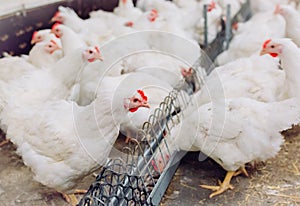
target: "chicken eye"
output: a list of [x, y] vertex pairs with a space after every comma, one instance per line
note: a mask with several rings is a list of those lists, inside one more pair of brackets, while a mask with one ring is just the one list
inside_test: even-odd
[[273, 45], [271, 45], [271, 48], [275, 48], [275, 46]]
[[50, 48], [52, 48], [52, 45], [47, 46]]
[[93, 54], [93, 51], [91, 50], [87, 51], [90, 53], [88, 54]]
[[135, 103], [139, 101], [139, 99], [138, 98], [134, 98], [133, 101]]

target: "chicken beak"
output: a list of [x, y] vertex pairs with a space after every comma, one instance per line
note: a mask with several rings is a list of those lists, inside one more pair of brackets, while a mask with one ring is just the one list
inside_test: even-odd
[[98, 60], [103, 61], [104, 60], [100, 53], [97, 53], [96, 59], [100, 59]]
[[144, 101], [141, 103], [141, 107], [150, 108], [150, 104], [148, 102]]
[[32, 39], [31, 42], [32, 45], [36, 43], [35, 40]]
[[53, 22], [62, 23], [60, 19], [56, 16], [55, 16], [51, 18], [51, 22]]
[[265, 49], [262, 49], [260, 52], [260, 56], [270, 53]]
[[277, 4], [275, 9], [274, 12], [275, 16], [277, 14], [281, 14], [281, 9], [280, 5]]

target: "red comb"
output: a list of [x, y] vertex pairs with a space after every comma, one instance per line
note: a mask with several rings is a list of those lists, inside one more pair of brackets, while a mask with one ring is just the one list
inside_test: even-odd
[[181, 72], [182, 76], [187, 76], [186, 68], [182, 67], [181, 68]]
[[127, 0], [122, 0], [122, 1], [125, 5], [127, 2]]
[[214, 1], [210, 1], [212, 2], [208, 5], [207, 10], [209, 12], [216, 8], [216, 3]]
[[151, 22], [154, 22], [158, 16], [158, 11], [156, 9], [152, 9], [148, 16], [148, 20]]
[[151, 12], [155, 14], [158, 14], [158, 11], [156, 9], [152, 9]]
[[37, 31], [34, 31], [32, 37], [33, 40], [38, 33]]
[[276, 14], [280, 14], [281, 6], [278, 4], [277, 4], [273, 13]]
[[263, 48], [264, 50], [271, 41], [271, 39], [266, 40], [263, 44]]
[[100, 53], [100, 50], [98, 46], [95, 46], [95, 50], [99, 53]]
[[240, 23], [236, 22], [232, 24], [232, 27], [234, 30], [238, 30], [239, 24]]
[[56, 23], [52, 26], [52, 30], [54, 30], [57, 26], [62, 25], [60, 23]]
[[144, 101], [147, 101], [148, 98], [147, 97], [142, 90], [137, 90], [137, 91], [140, 95]]
[[181, 73], [183, 77], [186, 77], [190, 76], [193, 72], [193, 68], [191, 67], [187, 68], [181, 67]]
[[127, 23], [126, 21], [125, 26], [129, 27], [133, 27], [134, 23], [131, 21], [128, 22]]
[[58, 17], [56, 16], [60, 15], [60, 11], [56, 11], [56, 12], [53, 17]]

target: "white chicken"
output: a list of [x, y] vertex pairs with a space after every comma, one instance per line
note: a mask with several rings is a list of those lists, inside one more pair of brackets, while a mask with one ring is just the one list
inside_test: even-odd
[[137, 111], [133, 113], [128, 113], [125, 121], [121, 125], [120, 132], [127, 137], [125, 142], [132, 138], [139, 138], [138, 135], [142, 128], [144, 122], [148, 121], [149, 117], [158, 106], [169, 93], [173, 88], [167, 83], [158, 78], [156, 78], [149, 74], [141, 73], [129, 73], [122, 76], [123, 80], [123, 84], [129, 85], [130, 84], [136, 85], [137, 87], [142, 89], [147, 95], [149, 99], [149, 103], [151, 106], [151, 108], [142, 108]]
[[51, 32], [56, 35], [55, 36], [61, 40], [62, 47], [63, 51], [63, 55], [67, 55], [73, 52], [73, 51], [83, 47], [86, 47], [87, 45], [81, 37], [77, 34], [70, 28], [69, 27], [62, 24], [56, 23], [52, 26]]
[[195, 27], [196, 25], [203, 16], [203, 5], [199, 2], [195, 0], [175, 0], [171, 2], [173, 2], [180, 8], [180, 12], [178, 13], [181, 15], [176, 14], [177, 16], [174, 21], [177, 21], [177, 23], [182, 25], [182, 29], [183, 28], [189, 33], [194, 34]]
[[161, 17], [156, 9], [152, 9], [152, 10], [146, 12], [142, 14], [140, 18], [138, 18], [134, 23], [133, 21], [131, 27], [137, 30], [159, 30], [160, 27], [164, 22], [165, 21], [162, 16]]
[[278, 60], [268, 57], [254, 56], [256, 55], [246, 58], [241, 58], [214, 69], [210, 75], [205, 80], [204, 88], [199, 93], [195, 94], [195, 98], [198, 99], [198, 103], [201, 105], [220, 98], [220, 97], [227, 98], [247, 97], [250, 98], [265, 102], [272, 102], [281, 99], [281, 92], [284, 86], [284, 81], [285, 75], [284, 71], [278, 69]]
[[[41, 41], [39, 41], [33, 46], [28, 55], [21, 55], [21, 57], [13, 56], [7, 56], [1, 59], [0, 60], [1, 75], [0, 79], [1, 81], [0, 85], [4, 88], [0, 88], [5, 90], [10, 81], [21, 78], [25, 75], [35, 70], [48, 67], [58, 61], [61, 56], [60, 48], [57, 43], [58, 41], [50, 39], [42, 40], [44, 39], [36, 38]], [[3, 92], [0, 96], [0, 111], [2, 112], [3, 107], [6, 105], [6, 101], [7, 97], [6, 92]], [[8, 138], [0, 143], [1, 147], [9, 142]], [[1, 128], [5, 131], [5, 127]]]
[[[203, 10], [203, 5], [207, 3], [207, 25], [208, 23], [207, 30], [207, 42], [210, 43], [214, 40], [221, 27], [221, 22], [222, 8], [213, 0], [204, 0], [206, 1], [201, 1], [202, 12]], [[194, 36], [196, 37], [194, 37], [199, 43], [203, 44], [204, 40], [204, 34], [205, 30], [204, 23], [204, 18], [200, 18], [202, 19], [199, 19], [195, 27]]]
[[110, 32], [108, 39], [112, 39], [121, 35], [127, 34], [135, 31], [136, 30], [132, 28], [133, 22], [134, 21], [129, 21], [128, 19], [121, 16], [118, 16], [111, 12], [104, 11], [100, 9], [100, 10], [89, 12], [90, 18], [98, 18], [104, 21], [107, 25]]
[[35, 44], [42, 41], [53, 40], [60, 46], [61, 46], [60, 39], [55, 36], [55, 34], [51, 33], [51, 29], [41, 29], [43, 30], [34, 31], [32, 35], [31, 44]]
[[125, 18], [129, 20], [127, 21], [134, 21], [138, 19], [142, 14], [143, 12], [138, 8], [134, 7], [132, 0], [119, 0], [118, 7], [115, 7], [113, 11], [113, 13], [117, 15]]
[[227, 171], [224, 181], [218, 186], [212, 186], [202, 185], [200, 186], [214, 191], [210, 196], [210, 198], [222, 193], [228, 189], [234, 189], [230, 182], [232, 177], [242, 172], [247, 176], [247, 172], [244, 167], [246, 163], [250, 163], [254, 161], [264, 161], [275, 156], [278, 153], [283, 142], [283, 138], [280, 133], [283, 130], [290, 128], [292, 124], [299, 123], [300, 119], [300, 108], [298, 102], [295, 98], [286, 100], [281, 102], [265, 103], [247, 98], [238, 98], [234, 99], [220, 99], [211, 103], [198, 107], [196, 104], [188, 108], [184, 113], [185, 117], [182, 122], [171, 130], [170, 135], [165, 138], [171, 148], [190, 151], [200, 151], [214, 160]]
[[74, 98], [71, 90], [77, 82], [80, 75], [85, 66], [88, 62], [92, 62], [98, 59], [103, 60], [98, 47], [90, 47], [88, 48], [81, 48], [66, 56], [50, 67], [46, 69], [32, 71], [21, 77], [10, 82], [9, 85], [1, 82], [1, 105], [5, 107], [1, 114], [1, 126], [4, 132], [6, 127], [10, 125], [18, 115], [15, 111], [19, 108], [25, 107], [27, 105], [36, 104], [48, 101], [51, 101], [59, 99], [72, 99]]
[[73, 9], [67, 7], [59, 6], [59, 11], [57, 11], [51, 20], [55, 22], [61, 23], [69, 27], [78, 34], [80, 34], [84, 40], [89, 44], [87, 45], [92, 45], [99, 44], [110, 39], [111, 39], [111, 32], [107, 24], [110, 22], [106, 22], [99, 18], [89, 18], [84, 20], [79, 17]]
[[51, 67], [51, 65], [55, 64], [61, 57], [61, 53], [55, 53], [58, 52], [56, 51], [61, 52], [60, 41], [56, 41], [51, 39], [51, 40], [39, 42], [40, 43], [36, 43], [30, 51], [28, 56], [27, 61], [32, 64], [38, 68], [44, 68]]
[[103, 78], [101, 84], [98, 89], [98, 97], [92, 104], [85, 106], [78, 106], [75, 102], [60, 100], [44, 102], [34, 105], [27, 105], [17, 109], [18, 115], [8, 128], [7, 135], [11, 137], [11, 141], [15, 143], [17, 147], [17, 153], [22, 156], [24, 163], [31, 169], [34, 174], [34, 179], [46, 186], [52, 188], [61, 193], [74, 206], [78, 203], [74, 194], [77, 184], [84, 177], [104, 165], [116, 139], [118, 137], [120, 125], [124, 120], [128, 112], [135, 112], [141, 107], [149, 107], [146, 96], [141, 89], [137, 91], [120, 86], [118, 82]]
[[[274, 14], [272, 9], [271, 11], [258, 13], [252, 16], [247, 22], [243, 23], [238, 23], [238, 28], [237, 32], [234, 36], [229, 46], [229, 49], [225, 51], [218, 56], [216, 60], [217, 64], [222, 65], [226, 63], [234, 60], [238, 58], [252, 56], [250, 55], [257, 54], [258, 56], [258, 52], [264, 40], [270, 38], [280, 38], [285, 36], [285, 22], [283, 18], [279, 15]], [[254, 28], [259, 28], [256, 30], [252, 29]]]
[[244, 0], [217, 0], [218, 3], [221, 7], [223, 11], [223, 14], [226, 15], [227, 4], [228, 5], [230, 5], [230, 13], [231, 11], [230, 15], [232, 19], [236, 14], [237, 14], [241, 7], [241, 4], [245, 2]]
[[0, 80], [7, 82], [12, 81], [10, 80], [16, 79], [28, 73], [29, 72], [34, 70], [48, 67], [56, 62], [57, 60], [53, 53], [54, 52], [61, 49], [53, 40], [49, 40], [51, 41], [40, 42], [33, 46], [29, 53], [28, 58], [25, 59], [21, 57], [15, 56], [8, 56], [0, 59], [0, 65], [1, 71]]
[[250, 0], [250, 3], [251, 11], [255, 13], [263, 12], [272, 10], [273, 9], [274, 9], [277, 4], [288, 4], [290, 0], [276, 0], [268, 1], [254, 0]]
[[294, 42], [290, 39], [284, 38], [278, 39], [272, 39], [266, 40], [261, 51], [261, 55], [269, 54], [273, 57], [278, 57], [281, 61], [281, 66], [285, 73], [285, 77], [284, 86], [282, 90], [281, 97], [286, 98], [297, 97], [300, 101], [300, 82], [298, 78], [300, 74], [299, 64], [300, 54], [300, 50]]
[[286, 37], [291, 38], [298, 46], [299, 48], [300, 44], [300, 13], [294, 7], [287, 5], [277, 5], [274, 13], [277, 14], [281, 14], [284, 18], [286, 22], [286, 28], [285, 26], [286, 32]]
[[122, 67], [123, 65], [122, 74], [133, 72], [139, 72], [148, 74], [153, 76], [159, 79], [163, 82], [165, 82], [174, 87], [182, 80], [181, 69], [183, 67], [188, 67], [189, 65], [171, 56], [163, 54], [154, 51], [152, 52], [144, 52], [130, 56], [124, 59], [123, 60]]
[[169, 1], [161, 0], [138, 0], [137, 3], [137, 7], [144, 11], [149, 11], [153, 9], [155, 9], [161, 13], [166, 16], [168, 16], [167, 13], [169, 14], [173, 13], [173, 16], [179, 12], [179, 8], [173, 3]]
[[[34, 31], [32, 36], [31, 43], [31, 44], [35, 44], [40, 42], [52, 40], [56, 42], [58, 46], [62, 48], [61, 40], [55, 36], [56, 35], [51, 32], [51, 29], [41, 29], [43, 30]], [[63, 51], [61, 50], [58, 51], [58, 50], [53, 53], [53, 55], [57, 58], [55, 59], [60, 59], [63, 55]]]

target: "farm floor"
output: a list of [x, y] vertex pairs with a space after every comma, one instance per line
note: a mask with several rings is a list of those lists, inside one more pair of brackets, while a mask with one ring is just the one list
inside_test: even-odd
[[[262, 205], [266, 206], [283, 205], [291, 206], [300, 205], [300, 135], [294, 133], [286, 134], [286, 141], [281, 151], [276, 158], [270, 160], [263, 164], [258, 165], [256, 169], [247, 168], [250, 174], [249, 178], [242, 176], [233, 178], [232, 183], [235, 188], [211, 199], [208, 198], [210, 191], [199, 187], [200, 184], [216, 185], [218, 179], [223, 179], [226, 172], [210, 159], [199, 162], [197, 159], [198, 153], [188, 153], [182, 161], [161, 203], [161, 206], [177, 206], [185, 205], [189, 206], [204, 205]], [[24, 165], [20, 157], [15, 154], [15, 147], [10, 143], [0, 148], [0, 200], [1, 206], [40, 206], [57, 205], [61, 206], [68, 205], [62, 198], [60, 194], [34, 181], [33, 176], [29, 168]], [[96, 177], [91, 175], [83, 180], [79, 189], [87, 189]]]

